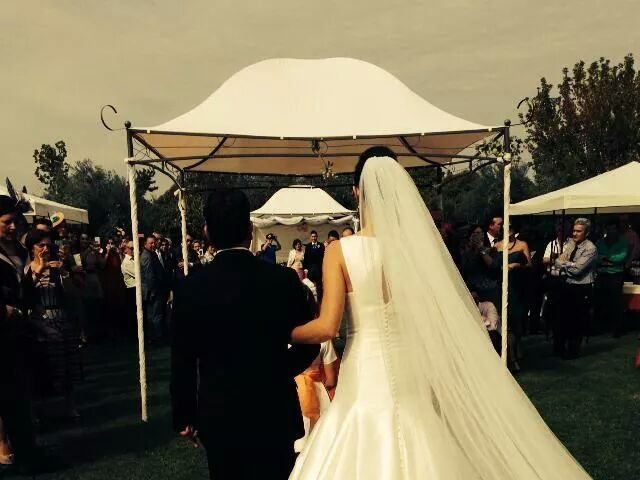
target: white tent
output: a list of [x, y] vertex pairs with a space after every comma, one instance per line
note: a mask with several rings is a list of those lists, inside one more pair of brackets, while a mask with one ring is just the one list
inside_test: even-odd
[[254, 226], [254, 236], [252, 249], [257, 252], [269, 232], [277, 236], [282, 248], [277, 254], [277, 262], [286, 261], [294, 239], [299, 239], [306, 243], [312, 230], [317, 231], [320, 241], [323, 241], [331, 230], [339, 230], [348, 226], [353, 226], [353, 212], [344, 207], [323, 190], [309, 186], [298, 185], [280, 189], [260, 208], [251, 213], [251, 220]]
[[564, 213], [574, 215], [594, 213], [597, 208], [597, 213], [613, 213], [636, 212], [640, 211], [640, 162], [634, 161], [623, 166], [576, 184], [536, 197], [511, 205], [511, 215], [525, 215], [530, 214], [543, 215], [560, 214]]
[[[133, 126], [126, 122], [129, 179], [133, 237], [137, 235], [137, 202], [135, 176], [135, 165], [149, 166], [169, 176], [178, 185], [178, 203], [181, 216], [184, 256], [186, 256], [186, 195], [189, 191], [184, 173], [191, 172], [297, 175], [319, 175], [323, 173], [352, 173], [359, 155], [371, 145], [384, 145], [393, 149], [402, 165], [408, 168], [469, 163], [504, 161], [505, 195], [505, 228], [509, 223], [510, 148], [508, 120], [503, 126], [493, 127], [470, 122], [443, 111], [419, 96], [391, 74], [370, 63], [349, 58], [309, 59], [270, 59], [251, 65], [232, 76], [205, 100], [184, 114], [154, 127]], [[141, 284], [136, 286], [142, 405], [142, 419], [147, 420], [145, 360], [141, 302]], [[505, 158], [462, 153], [467, 147], [490, 136], [505, 141]], [[503, 257], [503, 329], [506, 333], [506, 297], [507, 253]], [[135, 259], [139, 258], [138, 246], [135, 242]], [[504, 358], [506, 362], [506, 335], [504, 335]], [[135, 277], [140, 277], [138, 264]]]
[[[89, 224], [88, 212], [87, 210], [74, 207], [49, 200], [29, 194], [19, 193], [29, 204], [31, 208], [25, 215], [27, 218], [32, 217], [50, 217], [55, 213], [60, 212], [64, 214], [66, 221], [72, 223]], [[0, 195], [8, 195], [8, 191], [4, 188], [0, 186]]]

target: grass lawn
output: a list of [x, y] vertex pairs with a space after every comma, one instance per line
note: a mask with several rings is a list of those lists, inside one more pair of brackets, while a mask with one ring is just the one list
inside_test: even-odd
[[[38, 477], [49, 480], [67, 480], [186, 479], [195, 480], [207, 478], [204, 451], [192, 449], [187, 442], [176, 437], [170, 428], [169, 373], [169, 349], [153, 350], [148, 356], [148, 370], [150, 421], [146, 426], [139, 421], [138, 403], [137, 352], [134, 344], [89, 348], [86, 359], [86, 380], [79, 392], [79, 400], [83, 421], [79, 424], [44, 425], [40, 439], [65, 459], [72, 467], [62, 472]], [[549, 356], [550, 345], [542, 336], [525, 338], [526, 357], [521, 363], [523, 370], [518, 379], [551, 428], [596, 480], [640, 480], [640, 372], [631, 368], [637, 342], [633, 334], [618, 340], [602, 337], [592, 339], [579, 360], [567, 362]]]

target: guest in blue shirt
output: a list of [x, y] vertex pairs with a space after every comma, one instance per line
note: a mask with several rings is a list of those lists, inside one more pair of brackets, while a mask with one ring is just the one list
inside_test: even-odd
[[281, 250], [281, 246], [277, 238], [273, 233], [266, 234], [266, 241], [261, 247], [261, 253], [260, 257], [262, 260], [272, 264], [276, 264], [276, 252]]

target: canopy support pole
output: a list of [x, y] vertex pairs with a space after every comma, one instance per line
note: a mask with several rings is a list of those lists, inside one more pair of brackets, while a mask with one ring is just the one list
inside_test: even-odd
[[138, 341], [139, 365], [139, 377], [141, 401], [141, 418], [143, 422], [148, 422], [147, 396], [146, 360], [142, 300], [142, 289], [140, 259], [140, 244], [138, 236], [138, 214], [136, 176], [135, 164], [133, 162], [133, 151], [131, 134], [127, 130], [127, 141], [128, 153], [127, 164], [130, 200], [132, 236], [134, 251], [134, 263], [136, 298], [136, 310]]
[[[178, 207], [180, 212], [181, 218], [182, 253], [183, 263], [183, 272], [186, 278], [189, 271], [188, 253], [187, 238], [187, 220], [186, 216], [187, 212], [185, 192], [183, 188], [178, 189]], [[181, 183], [184, 187], [184, 173], [181, 173]]]
[[506, 119], [503, 137], [504, 142], [503, 167], [503, 240], [502, 263], [502, 294], [501, 317], [502, 321], [501, 330], [501, 357], [504, 364], [507, 365], [508, 353], [508, 286], [509, 270], [508, 272], [510, 215], [509, 206], [510, 205], [511, 163], [510, 134], [509, 132], [511, 121]]

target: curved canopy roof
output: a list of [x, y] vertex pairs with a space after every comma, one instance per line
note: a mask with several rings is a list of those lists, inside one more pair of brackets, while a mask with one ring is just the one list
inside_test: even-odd
[[288, 216], [315, 216], [320, 215], [337, 216], [350, 215], [354, 212], [344, 207], [323, 190], [319, 188], [302, 186], [292, 186], [280, 189], [260, 208], [251, 212], [251, 217]]
[[587, 214], [592, 213], [596, 207], [599, 213], [613, 213], [640, 212], [640, 162], [634, 161], [623, 166], [576, 184], [536, 197], [511, 205], [511, 215], [539, 214], [548, 215], [555, 213], [559, 214], [564, 210], [566, 214]]
[[331, 58], [316, 60], [290, 59], [270, 59], [249, 66], [232, 76], [208, 98], [188, 112], [170, 121], [151, 127], [133, 127], [129, 129], [133, 137], [153, 154], [181, 170], [240, 173], [320, 175], [325, 165], [318, 155], [331, 162], [333, 173], [352, 172], [360, 153], [371, 145], [388, 144], [400, 157], [401, 163], [406, 167], [451, 163], [452, 157], [479, 140], [502, 131], [502, 127], [491, 127], [467, 121], [441, 110], [419, 96], [391, 74], [373, 64], [349, 58]]

